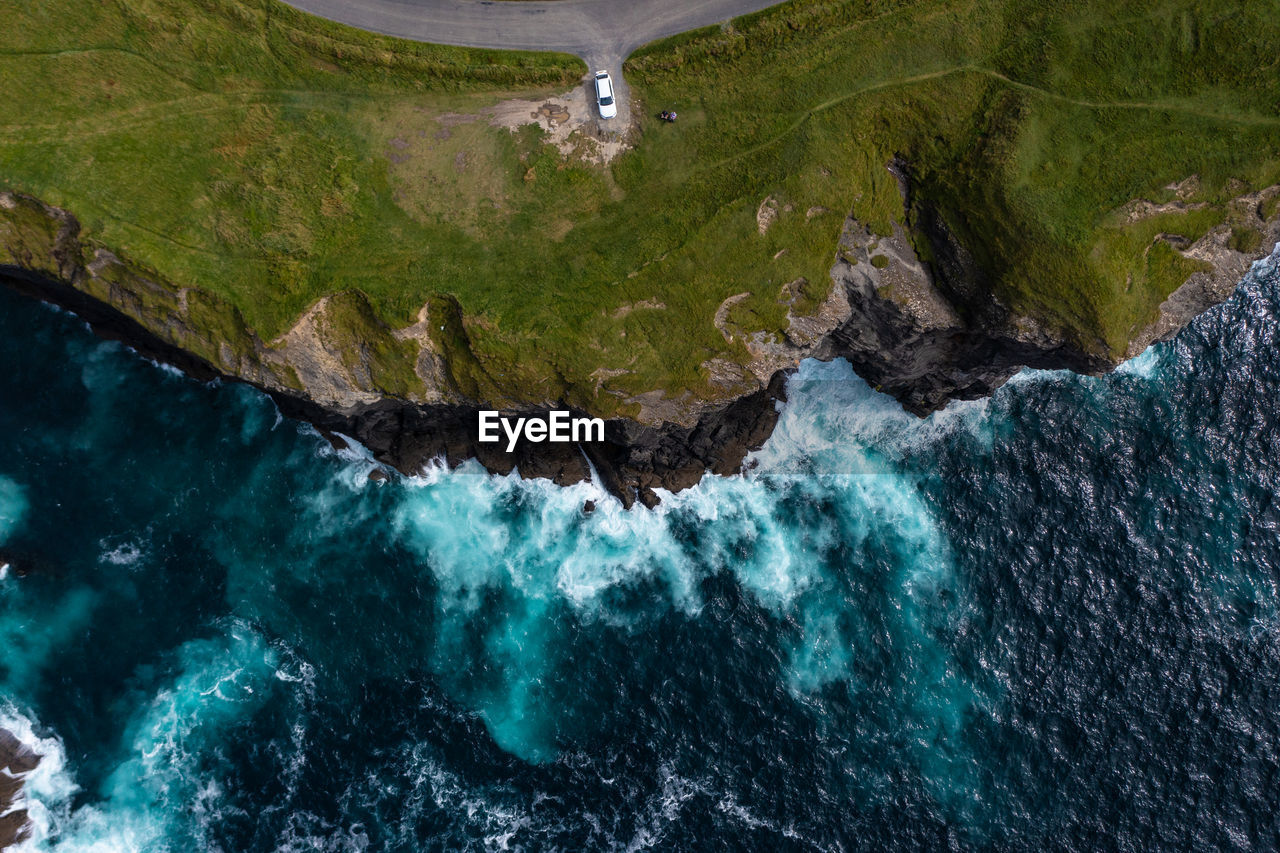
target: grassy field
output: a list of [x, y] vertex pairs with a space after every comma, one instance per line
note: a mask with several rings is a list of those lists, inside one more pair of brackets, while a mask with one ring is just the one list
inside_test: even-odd
[[[504, 98], [539, 98], [573, 88], [586, 69], [573, 57], [446, 48], [392, 40], [310, 18], [272, 0], [26, 0], [0, 6], [0, 184], [74, 211], [91, 237], [173, 282], [224, 296], [267, 339], [278, 336], [321, 295], [359, 290], [373, 309], [351, 308], [352, 329], [413, 324], [422, 305], [452, 295], [462, 311], [436, 333], [472, 394], [562, 399], [603, 413], [616, 411], [616, 397], [597, 394], [593, 371], [611, 371], [614, 390], [712, 393], [700, 365], [710, 357], [747, 358], [711, 321], [724, 298], [748, 291], [730, 319], [741, 328], [778, 329], [785, 321], [780, 287], [805, 277], [809, 302], [822, 300], [841, 222], [850, 210], [882, 232], [907, 217], [886, 163], [897, 156], [909, 163], [916, 191], [972, 250], [1005, 303], [1077, 334], [1083, 345], [1117, 352], [1194, 267], [1172, 251], [1147, 251], [1156, 232], [1195, 237], [1224, 219], [1224, 200], [1280, 179], [1280, 20], [1264, 0], [1042, 3], [1023, 0], [904, 2], [802, 0], [644, 48], [626, 63], [633, 90], [644, 102], [638, 144], [606, 167], [562, 154], [532, 127], [514, 133], [475, 117]], [[1169, 200], [1171, 184], [1195, 174], [1204, 208], [1127, 226], [1114, 212], [1129, 199]], [[755, 215], [765, 197], [775, 198], [780, 216], [762, 236]], [[680, 110], [681, 122], [666, 126], [650, 116], [665, 106]]]

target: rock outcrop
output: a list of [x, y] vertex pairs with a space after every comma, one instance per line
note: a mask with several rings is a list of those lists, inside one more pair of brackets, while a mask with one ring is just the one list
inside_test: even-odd
[[[847, 221], [832, 277], [846, 292], [852, 308], [849, 320], [829, 336], [829, 353], [848, 360], [855, 371], [874, 387], [897, 398], [906, 409], [922, 417], [954, 400], [986, 397], [1022, 368], [1063, 369], [1094, 375], [1108, 372], [1154, 343], [1172, 337], [1197, 315], [1228, 297], [1254, 261], [1264, 257], [1280, 240], [1280, 185], [1241, 196], [1230, 203], [1228, 220], [1193, 242], [1167, 233], [1156, 238], [1203, 266], [1163, 302], [1156, 319], [1132, 335], [1126, 353], [1114, 354], [1100, 341], [1083, 342], [1065, 330], [1052, 328], [1009, 309], [994, 297], [974, 259], [938, 217], [918, 208], [918, 225], [933, 257], [929, 265], [921, 261], [902, 226], [895, 224], [891, 236], [878, 236], [856, 221]], [[1165, 211], [1149, 202], [1134, 202], [1132, 216], [1152, 216]], [[1232, 247], [1240, 232], [1257, 235], [1256, 246]], [[905, 178], [899, 178], [906, 198]]]
[[[454, 465], [472, 457], [493, 472], [545, 478], [564, 485], [594, 477], [628, 506], [637, 500], [653, 506], [657, 489], [679, 490], [695, 483], [707, 472], [732, 475], [773, 430], [786, 377], [804, 358], [844, 358], [874, 387], [897, 398], [909, 410], [922, 416], [952, 401], [988, 395], [1024, 366], [1099, 374], [1176, 332], [1197, 314], [1227, 297], [1251, 264], [1280, 241], [1280, 185], [1232, 200], [1227, 221], [1194, 241], [1168, 233], [1155, 237], [1200, 268], [1166, 299], [1153, 322], [1135, 333], [1125, 354], [1022, 315], [999, 303], [979, 265], [941, 219], [923, 206], [912, 209], [904, 169], [894, 164], [906, 206], [913, 214], [912, 233], [895, 223], [890, 235], [878, 235], [852, 217], [845, 222], [827, 296], [810, 314], [789, 314], [782, 334], [739, 329], [730, 321], [735, 296], [724, 301], [713, 322], [728, 342], [742, 344], [750, 358], [740, 363], [717, 357], [702, 365], [718, 398], [670, 397], [656, 390], [627, 399], [635, 415], [607, 420], [604, 442], [578, 444], [519, 444], [513, 452], [477, 440], [477, 411], [492, 408], [524, 417], [567, 407], [553, 400], [531, 402], [478, 386], [460, 307], [444, 295], [425, 306], [415, 325], [397, 330], [384, 325], [359, 293], [342, 293], [320, 300], [280, 339], [264, 343], [231, 305], [196, 289], [175, 287], [104, 248], [83, 243], [74, 216], [29, 197], [0, 192], [0, 277], [20, 291], [75, 311], [100, 332], [203, 379], [224, 376], [255, 385], [273, 396], [283, 413], [359, 440], [383, 463], [414, 474], [435, 458]], [[1120, 213], [1134, 221], [1166, 212], [1165, 206], [1137, 200]], [[784, 286], [781, 300], [792, 303], [810, 283], [801, 279]], [[768, 199], [759, 217], [761, 230], [768, 227]], [[914, 247], [927, 249], [927, 263]]]
[[31, 828], [27, 811], [21, 807], [24, 777], [39, 766], [40, 758], [7, 730], [0, 728], [0, 852], [12, 847], [29, 838]]

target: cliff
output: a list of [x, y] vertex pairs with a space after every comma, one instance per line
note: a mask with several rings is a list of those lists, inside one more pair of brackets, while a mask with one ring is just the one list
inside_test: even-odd
[[[713, 323], [726, 340], [742, 344], [749, 356], [740, 363], [722, 359], [704, 364], [716, 393], [700, 398], [641, 394], [636, 415], [608, 418], [603, 444], [521, 444], [511, 453], [477, 440], [477, 411], [494, 406], [525, 414], [570, 406], [558, 399], [494, 398], [469, 378], [465, 323], [457, 304], [442, 296], [424, 307], [415, 325], [399, 330], [384, 325], [355, 290], [320, 300], [281, 337], [265, 343], [231, 305], [198, 289], [174, 287], [144, 268], [82, 238], [79, 223], [70, 213], [18, 193], [0, 193], [0, 275], [17, 290], [75, 311], [100, 332], [201, 378], [220, 376], [252, 384], [273, 396], [284, 413], [359, 440], [381, 461], [405, 473], [417, 473], [433, 458], [454, 465], [473, 457], [489, 470], [571, 484], [594, 476], [625, 503], [656, 503], [655, 489], [679, 490], [695, 483], [706, 473], [731, 474], [771, 435], [787, 375], [805, 358], [846, 358], [865, 380], [922, 416], [953, 399], [986, 396], [1024, 366], [1101, 374], [1177, 331], [1204, 309], [1226, 298], [1252, 262], [1280, 241], [1280, 185], [1241, 194], [1227, 203], [1221, 223], [1193, 236], [1160, 230], [1150, 242], [1192, 263], [1194, 271], [1161, 303], [1156, 316], [1134, 329], [1123, 352], [1013, 309], [1001, 301], [971, 249], [914, 192], [906, 164], [892, 163], [907, 216], [885, 237], [849, 216], [832, 265], [830, 295], [806, 313], [789, 313], [783, 335], [741, 329], [731, 320], [736, 297], [726, 299]], [[1193, 207], [1178, 199], [1160, 204], [1138, 199], [1114, 213], [1125, 229]], [[810, 283], [800, 279], [783, 285], [779, 301], [793, 300]]]
[[[985, 270], [937, 214], [913, 198], [904, 170], [895, 167], [904, 201], [917, 224], [916, 244], [924, 243], [932, 261], [923, 263], [902, 226], [895, 224], [892, 237], [879, 237], [857, 222], [848, 221], [833, 277], [849, 296], [851, 318], [831, 335], [830, 353], [845, 358], [870, 385], [897, 398], [908, 411], [923, 416], [953, 400], [987, 396], [1022, 368], [1063, 369], [1094, 375], [1108, 372], [1157, 341], [1170, 339], [1197, 315], [1228, 297], [1253, 263], [1270, 253], [1280, 239], [1280, 185], [1240, 195], [1226, 203], [1222, 221], [1195, 237], [1161, 229], [1142, 250], [1165, 249], [1194, 264], [1194, 271], [1160, 303], [1156, 314], [1130, 329], [1123, 350], [1011, 308], [994, 295]], [[1118, 225], [1129, 228], [1199, 208], [1179, 200], [1159, 204], [1139, 199], [1127, 203], [1114, 215]], [[1185, 193], [1196, 182], [1193, 178], [1165, 189]]]
[[[75, 311], [100, 335], [126, 343], [144, 355], [169, 363], [202, 380], [222, 377], [251, 384], [272, 396], [284, 414], [311, 422], [326, 433], [349, 435], [368, 447], [377, 459], [405, 473], [417, 473], [434, 458], [454, 465], [473, 457], [492, 472], [506, 474], [517, 468], [524, 477], [544, 477], [564, 486], [596, 476], [629, 507], [636, 499], [656, 505], [655, 487], [677, 490], [696, 483], [708, 471], [719, 474], [736, 473], [746, 452], [763, 444], [775, 424], [784, 376], [718, 406], [699, 400], [677, 411], [674, 405], [657, 405], [658, 414], [677, 415], [684, 423], [613, 418], [606, 422], [606, 442], [580, 445], [522, 443], [512, 452], [477, 441], [477, 412], [496, 403], [468, 396], [456, 362], [470, 358], [469, 352], [422, 330], [444, 326], [445, 338], [462, 327], [456, 308], [443, 298], [424, 312], [415, 328], [390, 330], [371, 316], [358, 292], [320, 301], [291, 331], [269, 345], [248, 328], [234, 307], [199, 290], [176, 288], [103, 248], [81, 242], [79, 221], [69, 213], [25, 196], [0, 191], [0, 279], [19, 292]], [[517, 410], [534, 414], [560, 405], [550, 399], [544, 405], [523, 405]], [[346, 312], [340, 325], [331, 319], [338, 310]]]

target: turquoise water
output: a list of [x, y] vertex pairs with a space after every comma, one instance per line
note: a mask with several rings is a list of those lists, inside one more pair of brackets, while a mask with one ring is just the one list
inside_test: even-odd
[[0, 721], [47, 755], [30, 784], [37, 850], [795, 849], [1174, 846], [1257, 849], [1278, 844], [1280, 642], [1280, 440], [1275, 432], [1280, 281], [1274, 260], [1258, 268], [1233, 300], [1108, 378], [1026, 372], [988, 401], [960, 403], [921, 422], [871, 390], [843, 364], [807, 363], [792, 383], [778, 430], [743, 477], [711, 478], [649, 510], [626, 511], [592, 484], [566, 488], [487, 475], [474, 465], [381, 484], [367, 479], [375, 464], [357, 451], [339, 451], [246, 387], [200, 384], [92, 337], [73, 316], [0, 293], [0, 433], [0, 549]]

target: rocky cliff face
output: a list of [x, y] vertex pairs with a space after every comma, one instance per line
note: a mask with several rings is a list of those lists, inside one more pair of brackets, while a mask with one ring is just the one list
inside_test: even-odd
[[[433, 459], [477, 459], [490, 471], [575, 483], [594, 476], [628, 506], [637, 499], [652, 506], [658, 488], [677, 490], [696, 483], [705, 473], [735, 474], [749, 451], [759, 447], [772, 433], [787, 374], [805, 358], [844, 358], [873, 386], [894, 396], [909, 410], [922, 416], [954, 399], [988, 395], [1024, 366], [1101, 373], [1177, 331], [1201, 311], [1227, 297], [1252, 262], [1280, 241], [1280, 185], [1232, 201], [1229, 221], [1194, 241], [1169, 233], [1156, 237], [1202, 268], [1168, 297], [1153, 323], [1138, 331], [1123, 357], [1012, 311], [993, 297], [979, 266], [941, 220], [926, 209], [915, 210], [914, 236], [897, 224], [886, 237], [851, 219], [846, 222], [831, 275], [834, 286], [814, 314], [790, 315], [783, 335], [739, 329], [730, 324], [731, 296], [713, 320], [726, 339], [742, 341], [751, 358], [743, 364], [714, 360], [702, 365], [721, 394], [717, 399], [672, 399], [656, 391], [636, 399], [639, 415], [607, 421], [605, 442], [585, 444], [521, 444], [512, 452], [477, 440], [477, 411], [489, 407], [527, 415], [563, 407], [552, 401], [486, 400], [467, 379], [465, 330], [458, 305], [444, 296], [424, 307], [417, 324], [400, 330], [386, 328], [357, 292], [322, 299], [279, 340], [264, 343], [231, 306], [197, 289], [175, 287], [106, 249], [83, 242], [74, 216], [28, 197], [0, 192], [0, 276], [25, 294], [66, 306], [101, 332], [202, 378], [220, 375], [251, 383], [272, 395], [284, 413], [361, 441], [384, 463], [411, 474]], [[1121, 213], [1135, 220], [1168, 212], [1170, 206], [1135, 200]], [[929, 252], [928, 264], [912, 248], [923, 241]], [[802, 280], [789, 284], [782, 295], [810, 285]], [[1242, 231], [1262, 238], [1241, 246]]]
[[[676, 491], [696, 483], [706, 473], [737, 473], [746, 453], [764, 443], [775, 425], [784, 376], [780, 371], [726, 402], [647, 400], [650, 420], [613, 419], [606, 422], [605, 441], [587, 444], [521, 444], [509, 454], [502, 445], [478, 442], [477, 411], [497, 407], [510, 414], [537, 415], [558, 407], [554, 401], [515, 406], [470, 398], [452, 362], [470, 355], [440, 337], [458, 337], [456, 305], [428, 305], [414, 327], [393, 331], [379, 322], [357, 294], [343, 294], [318, 302], [279, 342], [262, 342], [231, 306], [198, 290], [168, 286], [158, 277], [103, 248], [81, 242], [79, 224], [71, 214], [29, 197], [0, 192], [0, 280], [24, 294], [68, 308], [86, 320], [101, 336], [123, 341], [146, 356], [175, 365], [202, 381], [220, 376], [252, 384], [271, 395], [286, 415], [311, 422], [327, 434], [355, 437], [385, 464], [412, 475], [437, 458], [453, 466], [473, 457], [494, 473], [548, 478], [563, 486], [595, 477], [628, 506], [637, 500], [654, 506], [657, 487]], [[429, 334], [443, 324], [447, 336]], [[332, 320], [341, 311], [341, 328]]]
[[[992, 296], [981, 269], [939, 218], [921, 209], [918, 224], [933, 256], [932, 264], [922, 263], [903, 228], [897, 224], [889, 237], [877, 236], [856, 221], [847, 221], [833, 278], [846, 291], [851, 307], [850, 318], [829, 336], [829, 353], [847, 359], [857, 373], [874, 387], [897, 398], [911, 412], [923, 416], [956, 399], [972, 399], [989, 395], [1022, 368], [1063, 369], [1095, 375], [1110, 371], [1126, 359], [1137, 356], [1152, 343], [1172, 337], [1198, 314], [1227, 298], [1255, 260], [1265, 256], [1280, 240], [1280, 185], [1240, 196], [1228, 205], [1228, 220], [1193, 242], [1174, 233], [1156, 236], [1188, 259], [1201, 262], [1204, 270], [1193, 274], [1161, 304], [1157, 318], [1134, 334], [1124, 355], [1112, 354], [1101, 341], [1083, 341], [1011, 310]], [[1130, 223], [1187, 207], [1179, 201], [1161, 206], [1138, 200], [1121, 211]], [[1261, 235], [1252, 247], [1233, 247], [1238, 233]]]

